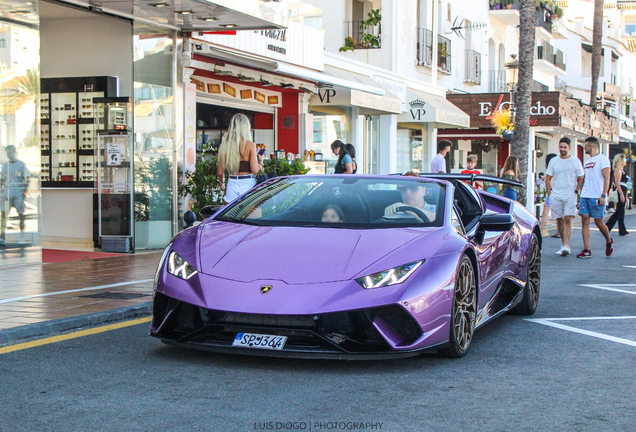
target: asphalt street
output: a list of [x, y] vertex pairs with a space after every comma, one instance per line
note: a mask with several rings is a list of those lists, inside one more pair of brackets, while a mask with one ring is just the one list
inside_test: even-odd
[[[636, 431], [636, 216], [628, 216], [627, 225], [635, 235], [619, 238], [615, 231], [616, 251], [610, 259], [605, 257], [602, 235], [592, 232], [592, 260], [555, 256], [561, 241], [544, 237], [541, 298], [538, 311], [532, 318], [506, 315], [478, 331], [467, 357], [455, 361], [430, 355], [398, 360], [362, 362], [294, 360], [223, 355], [170, 348], [149, 337], [146, 323], [0, 355], [0, 431], [220, 431], [299, 430], [467, 431]], [[582, 249], [581, 230], [576, 228], [571, 243], [573, 252]], [[353, 422], [364, 425], [365, 429], [353, 429]]]

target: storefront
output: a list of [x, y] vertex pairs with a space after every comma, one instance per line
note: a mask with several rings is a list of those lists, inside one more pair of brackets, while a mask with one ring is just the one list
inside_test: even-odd
[[[534, 175], [546, 170], [546, 155], [551, 153], [558, 154], [558, 143], [561, 138], [567, 137], [572, 141], [571, 154], [584, 161], [583, 142], [589, 135], [598, 138], [601, 144], [601, 151], [608, 155], [610, 145], [618, 143], [618, 120], [602, 111], [597, 111], [564, 93], [558, 92], [533, 93], [531, 106], [530, 139], [534, 144], [529, 169], [529, 185], [534, 185]], [[477, 169], [482, 170], [485, 174], [498, 175], [509, 153], [509, 143], [496, 134], [490, 120], [493, 112], [506, 110], [509, 105], [509, 93], [493, 93], [489, 94], [448, 94], [448, 100], [470, 115], [471, 129], [464, 130], [446, 129], [438, 131], [438, 138], [452, 140], [457, 144], [452, 158], [451, 167], [458, 170], [466, 165], [466, 157], [470, 154], [477, 154], [479, 158]]]
[[383, 87], [370, 77], [326, 65], [325, 74], [333, 78], [325, 78], [336, 83], [321, 86], [316, 94], [309, 99], [309, 117], [313, 125], [313, 135], [307, 142], [307, 148], [323, 155], [324, 159], [327, 163], [327, 172], [333, 172], [337, 158], [330, 150], [331, 143], [336, 139], [353, 144], [356, 149], [356, 157], [359, 173], [377, 174], [388, 169], [383, 167], [383, 162], [389, 158], [384, 154], [391, 146], [382, 147], [381, 143], [383, 135], [386, 131], [387, 143], [391, 141], [389, 136], [396, 128], [394, 116], [402, 113], [402, 101]]
[[[96, 233], [96, 200], [107, 188], [97, 188], [106, 181], [106, 169], [98, 169], [96, 164], [102, 155], [96, 147], [99, 97], [120, 97], [130, 101], [127, 123], [118, 133], [127, 132], [131, 145], [111, 154], [130, 175], [128, 189], [112, 189], [126, 197], [129, 226], [126, 251], [163, 247], [178, 229], [178, 172], [184, 164], [183, 129], [176, 127], [183, 121], [182, 84], [177, 72], [180, 47], [177, 33], [185, 28], [218, 31], [229, 25], [250, 29], [281, 29], [286, 25], [286, 5], [275, 3], [264, 16], [258, 1], [235, 2], [216, 0], [204, 4], [187, 0], [180, 3], [190, 16], [186, 18], [173, 7], [159, 9], [150, 4], [136, 4], [134, 10], [125, 2], [103, 2], [98, 9], [87, 2], [31, 2], [19, 7], [12, 3], [3, 5], [9, 19], [3, 26], [0, 38], [0, 54], [2, 105], [0, 109], [0, 166], [6, 162], [9, 153], [25, 164], [26, 188], [25, 211], [8, 208], [2, 219], [5, 229], [0, 236], [0, 266], [42, 261], [41, 248], [92, 250], [103, 245]], [[218, 14], [219, 19], [207, 20], [200, 18]]]
[[[618, 123], [616, 119], [600, 111], [594, 111], [588, 106], [559, 92], [544, 92], [542, 93], [533, 93], [530, 124], [538, 159], [549, 153], [558, 153], [558, 141], [565, 136], [569, 137], [573, 144], [591, 136], [598, 138], [602, 145], [602, 152], [607, 154], [609, 145], [618, 142]], [[463, 139], [480, 142], [487, 141], [504, 149], [502, 137], [497, 136], [490, 121], [491, 114], [498, 110], [506, 110], [509, 105], [509, 94], [494, 94], [448, 95], [448, 100], [471, 115], [471, 129], [463, 131], [451, 130], [440, 131], [438, 137], [443, 138]], [[572, 145], [573, 155], [579, 157], [579, 151]], [[502, 162], [503, 157], [498, 157], [498, 165]], [[457, 164], [466, 162], [460, 159]], [[540, 164], [536, 168], [543, 168]]]
[[436, 145], [431, 146], [430, 142], [436, 142], [433, 135], [436, 128], [439, 135], [439, 129], [452, 127], [466, 129], [471, 125], [470, 116], [442, 97], [409, 88], [407, 92], [407, 111], [398, 117], [398, 137], [404, 137], [398, 140], [398, 159], [397, 172], [404, 172], [410, 170], [429, 172], [430, 162], [437, 151]]

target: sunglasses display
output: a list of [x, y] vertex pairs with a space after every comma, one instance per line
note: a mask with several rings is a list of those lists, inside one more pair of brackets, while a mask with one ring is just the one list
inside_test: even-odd
[[82, 148], [87, 149], [92, 149], [92, 145], [90, 144], [84, 144], [83, 143]]
[[85, 137], [81, 140], [86, 141], [92, 141], [92, 138], [88, 137], [89, 138]]
[[65, 121], [63, 120], [61, 121], [55, 121], [55, 124], [64, 125], [65, 123]]
[[41, 163], [41, 166], [44, 167], [48, 167], [51, 165], [48, 163]]

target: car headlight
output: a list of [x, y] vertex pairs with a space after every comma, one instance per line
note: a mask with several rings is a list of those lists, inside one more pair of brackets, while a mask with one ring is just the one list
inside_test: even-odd
[[168, 257], [167, 271], [171, 274], [184, 280], [187, 280], [197, 273], [197, 272], [191, 265], [175, 252], [171, 251]]
[[363, 288], [368, 289], [390, 286], [404, 282], [415, 270], [420, 267], [425, 260], [421, 260], [376, 273], [356, 279], [356, 280]]

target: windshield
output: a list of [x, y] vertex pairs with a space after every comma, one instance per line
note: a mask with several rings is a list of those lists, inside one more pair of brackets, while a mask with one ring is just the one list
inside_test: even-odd
[[412, 178], [368, 178], [353, 176], [344, 177], [336, 176], [299, 176], [279, 179], [256, 188], [237, 201], [231, 204], [217, 216], [216, 220], [244, 223], [265, 226], [308, 226], [340, 228], [380, 228], [403, 227], [442, 226], [444, 218], [445, 185], [428, 180]]

